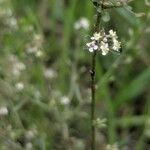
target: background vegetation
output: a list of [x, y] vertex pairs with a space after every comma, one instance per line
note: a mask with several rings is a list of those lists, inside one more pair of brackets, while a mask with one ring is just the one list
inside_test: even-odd
[[[95, 10], [90, 0], [0, 0], [0, 149], [3, 150], [66, 150], [88, 150], [90, 143], [90, 75], [89, 70], [90, 68], [91, 54], [84, 48], [88, 38], [92, 33], [93, 26], [95, 21]], [[103, 18], [106, 31], [112, 29], [116, 30], [120, 40], [122, 41], [123, 51], [121, 54], [111, 53], [105, 57], [98, 53], [96, 68], [97, 87], [96, 100], [96, 112], [98, 117], [107, 119], [106, 128], [97, 130], [97, 149], [104, 150], [109, 147], [108, 144], [117, 145], [120, 150], [148, 150], [150, 146], [150, 73], [149, 37], [150, 29], [149, 23], [150, 15], [149, 9], [150, 3], [148, 0], [135, 0], [130, 3], [136, 15], [125, 9], [109, 10], [110, 17], [106, 12]], [[90, 25], [89, 30], [82, 29], [80, 30], [74, 30], [74, 24], [82, 17], [88, 18]], [[115, 149], [114, 145], [111, 150]]]

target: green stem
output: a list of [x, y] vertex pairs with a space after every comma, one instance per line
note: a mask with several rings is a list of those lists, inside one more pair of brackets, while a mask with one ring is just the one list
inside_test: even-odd
[[91, 111], [91, 135], [92, 141], [91, 146], [91, 150], [95, 150], [95, 125], [93, 123], [95, 119], [95, 64], [96, 54], [96, 50], [93, 54], [92, 59], [92, 63], [91, 78], [91, 95], [92, 93], [91, 97], [92, 95]]
[[[93, 122], [95, 119], [95, 73], [96, 61], [96, 57], [97, 51], [94, 51], [93, 55], [92, 56], [92, 62], [91, 77], [91, 95], [92, 99], [91, 106], [91, 141], [92, 139], [91, 144], [91, 150], [95, 150], [95, 129], [96, 129], [93, 123]], [[101, 13], [99, 12], [97, 12], [97, 17], [95, 27], [95, 32], [99, 32], [100, 24], [101, 17]]]

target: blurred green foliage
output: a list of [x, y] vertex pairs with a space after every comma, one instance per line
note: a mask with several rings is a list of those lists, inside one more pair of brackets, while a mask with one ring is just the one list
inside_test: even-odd
[[[89, 0], [0, 0], [0, 149], [3, 150], [65, 150], [88, 150], [90, 143], [90, 78], [89, 72], [90, 68], [91, 54], [86, 50], [85, 45], [89, 36], [92, 34], [95, 20], [95, 9]], [[130, 2], [133, 12], [127, 7], [109, 10], [103, 14], [103, 25], [107, 31], [111, 29], [116, 30], [122, 42], [123, 51], [121, 54], [111, 53], [105, 57], [98, 53], [96, 68], [97, 91], [96, 94], [96, 112], [98, 117], [107, 119], [107, 127], [103, 129], [97, 130], [97, 147], [105, 150], [106, 145], [117, 143], [120, 149], [135, 150], [148, 150], [150, 146], [150, 80], [149, 35], [150, 31], [149, 22], [150, 17], [149, 6], [149, 1], [134, 1]], [[74, 24], [82, 17], [88, 18], [90, 25], [89, 30], [74, 30]]]

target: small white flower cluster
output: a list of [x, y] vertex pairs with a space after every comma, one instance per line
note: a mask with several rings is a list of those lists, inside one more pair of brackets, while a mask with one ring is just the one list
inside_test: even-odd
[[69, 105], [70, 101], [69, 97], [65, 96], [63, 96], [60, 100], [61, 104], [65, 105]]
[[12, 11], [9, 7], [0, 7], [0, 16], [1, 22], [2, 20], [4, 24], [11, 29], [16, 29], [14, 30], [18, 29], [18, 22]]
[[75, 21], [74, 28], [76, 30], [78, 30], [83, 29], [88, 30], [90, 25], [89, 21], [87, 21], [89, 20], [84, 17], [83, 17], [81, 18], [76, 22]]
[[1, 108], [0, 106], [0, 116], [4, 116], [8, 115], [9, 111], [8, 113], [8, 110], [6, 106], [2, 106]]
[[118, 146], [116, 145], [118, 144], [114, 144], [112, 145], [108, 144], [107, 146], [106, 144], [106, 150], [119, 150]]
[[33, 144], [30, 142], [29, 142], [25, 144], [25, 148], [28, 150], [32, 150], [33, 148]]
[[119, 52], [120, 47], [121, 49], [121, 44], [118, 40], [118, 36], [117, 36], [115, 31], [111, 30], [110, 29], [109, 34], [105, 34], [104, 30], [101, 30], [99, 33], [95, 32], [91, 38], [91, 42], [87, 43], [86, 46], [87, 46], [89, 51], [92, 52], [94, 52], [96, 50], [100, 50], [102, 54], [103, 55], [107, 55], [110, 50], [117, 51]]
[[23, 82], [19, 82], [15, 84], [15, 87], [17, 91], [22, 91], [24, 88], [24, 83]]
[[42, 35], [40, 34], [35, 34], [33, 37], [33, 41], [32, 39], [31, 43], [27, 44], [26, 52], [29, 54], [32, 54], [36, 56], [37, 57], [42, 57], [43, 55], [43, 53], [41, 49], [42, 49], [43, 39]]
[[20, 76], [21, 72], [25, 70], [26, 68], [25, 64], [20, 61], [16, 55], [11, 55], [9, 58], [9, 62], [11, 66], [11, 71], [14, 76]]
[[24, 136], [26, 141], [25, 144], [25, 148], [28, 150], [32, 150], [33, 148], [33, 144], [32, 143], [34, 139], [38, 136], [38, 132], [36, 128], [37, 127], [35, 127], [31, 129], [26, 131]]
[[18, 30], [18, 23], [17, 19], [13, 16], [12, 16], [6, 20], [7, 25], [11, 28], [16, 30], [17, 28]]
[[37, 136], [38, 132], [36, 128], [32, 128], [34, 129], [27, 130], [25, 134], [26, 139], [29, 141], [33, 139]]
[[58, 76], [57, 72], [53, 69], [51, 68], [45, 68], [44, 70], [44, 74], [45, 78], [50, 79], [52, 79]]

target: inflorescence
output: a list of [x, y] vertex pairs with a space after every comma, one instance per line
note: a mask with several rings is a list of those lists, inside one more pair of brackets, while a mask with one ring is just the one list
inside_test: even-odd
[[112, 51], [120, 52], [121, 44], [122, 43], [118, 41], [118, 36], [117, 36], [115, 31], [111, 30], [110, 29], [109, 34], [106, 34], [104, 30], [99, 31], [101, 32], [95, 32], [91, 38], [90, 37], [91, 41], [92, 42], [87, 43], [86, 45], [89, 51], [92, 52], [97, 51], [95, 50], [101, 51], [102, 55], [107, 55], [109, 51], [114, 50]]

